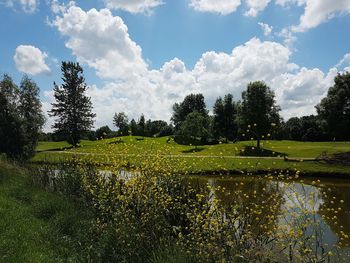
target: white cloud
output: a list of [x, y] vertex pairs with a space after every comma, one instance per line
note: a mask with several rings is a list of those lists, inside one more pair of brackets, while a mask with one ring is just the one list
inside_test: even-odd
[[62, 14], [70, 7], [75, 5], [75, 2], [73, 1], [68, 2], [67, 4], [63, 3], [61, 3], [57, 0], [47, 0], [47, 4], [50, 6], [51, 10], [54, 14]]
[[188, 94], [194, 92], [200, 92], [204, 94], [208, 107], [211, 108], [216, 98], [232, 92], [236, 100], [240, 99], [241, 93], [251, 81], [260, 80], [265, 81], [276, 93], [277, 102], [282, 106], [282, 116], [288, 117], [314, 113], [314, 107], [330, 86], [336, 71], [332, 68], [327, 74], [318, 69], [301, 68], [290, 61], [291, 52], [289, 48], [279, 43], [270, 41], [263, 41], [253, 38], [228, 53], [210, 51], [203, 54], [192, 69], [187, 69], [183, 61], [177, 58], [167, 62], [159, 69], [149, 70], [147, 62], [142, 58], [142, 50], [130, 37], [126, 26], [121, 18], [113, 15], [107, 10], [98, 11], [94, 9], [86, 12], [78, 7], [72, 6], [54, 20], [54, 24], [62, 35], [67, 37], [66, 45], [80, 61], [95, 69], [97, 73], [106, 83], [101, 87], [93, 86], [89, 91], [97, 117], [96, 127], [107, 124], [112, 126], [112, 117], [115, 112], [124, 111], [132, 118], [138, 118], [142, 112], [148, 118], [169, 120], [173, 103], [181, 101]]
[[295, 4], [299, 6], [305, 6], [304, 12], [300, 19], [299, 25], [294, 26], [291, 28], [293, 32], [304, 32], [310, 29], [314, 28], [323, 23], [329, 20], [335, 16], [341, 14], [350, 14], [350, 1], [348, 0], [295, 0], [277, 0], [276, 3], [282, 6], [287, 6]]
[[158, 6], [163, 4], [163, 0], [105, 0], [105, 1], [107, 8], [114, 9], [121, 9], [127, 11], [131, 13], [145, 13], [150, 14], [151, 10]]
[[38, 74], [50, 72], [50, 68], [48, 66], [45, 62], [45, 58], [47, 57], [47, 54], [39, 49], [33, 46], [27, 45], [21, 45], [16, 48], [15, 56], [14, 54], [14, 59], [17, 69], [21, 72], [32, 75], [36, 75]]
[[33, 13], [36, 11], [39, 4], [39, 1], [37, 0], [9, 0], [5, 1], [6, 6], [13, 8], [17, 8], [16, 7], [18, 4], [24, 12], [27, 13]]
[[289, 29], [291, 28], [284, 28], [279, 32], [275, 33], [277, 36], [282, 38], [283, 39], [283, 43], [288, 47], [290, 48], [288, 49], [293, 49], [293, 44], [296, 42], [297, 38], [294, 33]]
[[262, 30], [263, 30], [263, 34], [266, 36], [269, 36], [271, 34], [273, 27], [268, 25], [268, 24], [260, 22], [258, 22], [258, 26], [259, 24]]
[[247, 16], [255, 17], [257, 16], [259, 12], [263, 11], [267, 6], [269, 4], [270, 0], [246, 0], [246, 4], [249, 9], [250, 10], [246, 11], [244, 15]]
[[343, 57], [336, 66], [337, 69], [338, 67], [338, 69], [345, 66], [350, 66], [350, 53], [348, 53], [343, 56]]
[[131, 40], [128, 33], [128, 29], [121, 18], [117, 16], [113, 16], [111, 12], [107, 9], [103, 9], [99, 11], [92, 9], [86, 12], [76, 6], [70, 6], [62, 16], [57, 16], [52, 24], [57, 27], [58, 31], [69, 39], [66, 42], [66, 47], [72, 50], [73, 54], [82, 62], [87, 64], [97, 71], [97, 75], [103, 78], [116, 79], [127, 79], [136, 75], [144, 74], [147, 69], [147, 65], [142, 58], [141, 49], [135, 42]]
[[240, 0], [191, 0], [190, 5], [194, 10], [202, 12], [206, 12], [217, 13], [223, 15], [227, 15], [236, 11], [237, 7], [240, 6], [241, 2]]
[[325, 96], [329, 88], [332, 84], [337, 72], [335, 68], [330, 69], [327, 75], [318, 69], [313, 69], [301, 68], [296, 74], [286, 73], [274, 78], [271, 85], [276, 92], [276, 99], [282, 106], [285, 119], [295, 116], [302, 116], [316, 113], [314, 106], [319, 103], [321, 99]]

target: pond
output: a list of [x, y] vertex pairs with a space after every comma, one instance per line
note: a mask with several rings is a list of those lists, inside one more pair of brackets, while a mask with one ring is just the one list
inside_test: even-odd
[[[350, 180], [338, 179], [326, 179], [318, 180], [317, 178], [297, 179], [284, 178], [276, 179], [276, 177], [260, 176], [194, 176], [189, 179], [191, 184], [201, 187], [211, 186], [213, 188], [220, 189], [213, 194], [213, 198], [219, 199], [223, 204], [230, 205], [234, 204], [248, 207], [252, 211], [260, 217], [262, 223], [264, 218], [273, 216], [277, 219], [275, 222], [276, 226], [267, 226], [271, 228], [278, 226], [283, 230], [283, 225], [287, 225], [301, 223], [300, 219], [302, 215], [306, 214], [315, 222], [315, 226], [319, 229], [316, 234], [322, 235], [323, 242], [328, 246], [338, 246], [341, 254], [348, 254], [350, 250], [350, 217]], [[258, 208], [277, 207], [277, 209], [254, 209]], [[345, 262], [350, 262], [350, 258], [347, 256]]]

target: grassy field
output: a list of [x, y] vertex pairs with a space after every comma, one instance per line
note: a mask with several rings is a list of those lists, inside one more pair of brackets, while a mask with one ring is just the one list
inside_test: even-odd
[[82, 243], [84, 239], [85, 231], [89, 222], [89, 216], [86, 211], [77, 206], [77, 204], [59, 195], [47, 192], [33, 185], [20, 169], [11, 166], [0, 162], [0, 262], [77, 262], [81, 260], [86, 249]]
[[136, 165], [140, 165], [145, 158], [165, 156], [169, 159], [173, 159], [175, 164], [182, 169], [189, 172], [222, 171], [228, 170], [233, 171], [258, 171], [277, 170], [281, 169], [286, 170], [299, 170], [310, 173], [337, 173], [350, 174], [350, 166], [330, 165], [309, 160], [315, 158], [324, 152], [330, 154], [350, 151], [350, 142], [306, 142], [284, 141], [262, 141], [262, 148], [287, 156], [296, 161], [284, 161], [282, 157], [273, 159], [269, 158], [249, 157], [250, 158], [240, 156], [243, 149], [247, 146], [255, 146], [255, 141], [244, 141], [236, 143], [200, 146], [196, 149], [192, 146], [179, 145], [172, 141], [168, 142], [166, 137], [160, 138], [145, 138], [129, 136], [127, 137], [116, 138], [97, 141], [81, 141], [81, 147], [74, 149], [66, 149], [69, 145], [65, 142], [40, 142], [37, 149], [39, 153], [31, 160], [34, 162], [57, 162], [74, 156], [86, 160], [94, 161], [100, 163], [113, 163], [115, 160], [122, 159], [129, 163]]

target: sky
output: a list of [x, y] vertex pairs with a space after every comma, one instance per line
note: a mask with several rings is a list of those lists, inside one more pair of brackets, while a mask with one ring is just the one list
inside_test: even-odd
[[[203, 93], [210, 111], [216, 99], [228, 93], [233, 94], [235, 100], [239, 100], [248, 83], [257, 80], [264, 81], [275, 92], [277, 104], [282, 108], [281, 115], [285, 118], [315, 114], [315, 107], [326, 94], [336, 75], [350, 69], [350, 0], [116, 0], [63, 1], [58, 0], [0, 0], [0, 74], [9, 74], [18, 84], [25, 73], [38, 84], [45, 114], [50, 110], [53, 99], [53, 82], [61, 84], [61, 61], [77, 61], [83, 66], [86, 82], [89, 87], [87, 94], [91, 97], [96, 115], [95, 127], [106, 125], [112, 126], [113, 113], [123, 111], [131, 118], [138, 119], [142, 113], [147, 118], [170, 120], [173, 103], [182, 101], [185, 96], [191, 93]], [[50, 131], [53, 119], [47, 116], [46, 131]]]

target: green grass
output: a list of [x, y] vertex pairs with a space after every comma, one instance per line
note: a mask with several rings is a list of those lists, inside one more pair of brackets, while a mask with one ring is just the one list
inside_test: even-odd
[[76, 262], [82, 260], [85, 249], [82, 244], [88, 224], [90, 215], [83, 209], [74, 202], [54, 193], [47, 192], [33, 185], [22, 170], [0, 162], [0, 262]]
[[[193, 146], [180, 145], [173, 142], [167, 143], [167, 137], [159, 138], [146, 138], [127, 136], [128, 137], [115, 138], [97, 141], [93, 142], [89, 141], [81, 141], [81, 147], [74, 149], [70, 149], [60, 152], [51, 150], [59, 148], [57, 146], [66, 147], [65, 143], [60, 142], [56, 143], [39, 143], [38, 150], [46, 149], [46, 151], [39, 152], [32, 160], [34, 162], [58, 162], [74, 156], [83, 159], [105, 164], [112, 163], [114, 160], [122, 158], [132, 164], [139, 165], [145, 158], [151, 155], [165, 155], [176, 160], [178, 164], [180, 161], [184, 171], [197, 172], [209, 171], [207, 172], [228, 170], [233, 171], [250, 171], [287, 170], [300, 170], [306, 173], [333, 173], [350, 174], [350, 166], [330, 165], [313, 161], [303, 161], [305, 162], [293, 161], [287, 162], [280, 159], [268, 159], [256, 157], [245, 159], [238, 158], [245, 146], [250, 146], [255, 145], [255, 141], [244, 141], [236, 143], [198, 146], [197, 152]], [[261, 145], [263, 148], [285, 154], [290, 158], [303, 159], [311, 159], [315, 158], [324, 152], [329, 154], [350, 151], [350, 142], [307, 142], [285, 141], [262, 141]]]

